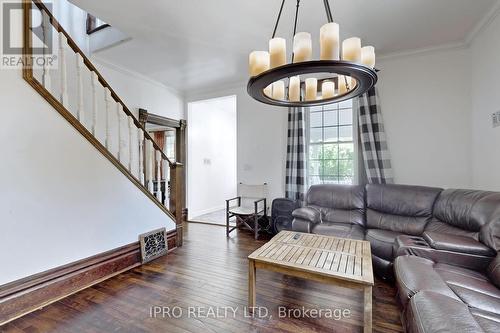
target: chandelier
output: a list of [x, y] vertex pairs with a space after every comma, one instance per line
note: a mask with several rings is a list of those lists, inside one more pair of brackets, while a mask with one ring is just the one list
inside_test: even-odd
[[269, 51], [252, 51], [249, 56], [249, 67], [250, 79], [247, 86], [248, 94], [255, 99], [266, 104], [288, 107], [302, 107], [322, 105], [347, 100], [362, 95], [375, 85], [378, 79], [375, 68], [375, 49], [371, 46], [362, 47], [360, 38], [355, 37], [346, 39], [340, 45], [339, 24], [333, 22], [330, 6], [328, 0], [323, 0], [328, 22], [320, 28], [320, 60], [312, 60], [312, 43], [311, 34], [307, 32], [297, 32], [297, 23], [300, 1], [297, 0], [293, 36], [293, 51], [291, 57], [291, 62], [287, 62], [286, 39], [275, 37], [285, 1], [283, 0], [279, 12], [271, 39], [269, 43]]

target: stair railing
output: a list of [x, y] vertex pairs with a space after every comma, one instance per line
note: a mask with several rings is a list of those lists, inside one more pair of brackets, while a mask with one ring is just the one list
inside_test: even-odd
[[[64, 30], [44, 3], [40, 0], [28, 0], [23, 3], [24, 14], [23, 33], [23, 78], [39, 93], [69, 122], [162, 210], [176, 222], [178, 230], [182, 228], [184, 201], [183, 165], [170, 161], [161, 148], [155, 143], [153, 139], [130, 110], [111, 87], [68, 33]], [[45, 63], [41, 66], [32, 66], [33, 52], [33, 38], [39, 38], [40, 33], [35, 37], [32, 27], [33, 10], [39, 10], [41, 15], [42, 35], [43, 43], [57, 45], [55, 60], [58, 66], [49, 66]]]

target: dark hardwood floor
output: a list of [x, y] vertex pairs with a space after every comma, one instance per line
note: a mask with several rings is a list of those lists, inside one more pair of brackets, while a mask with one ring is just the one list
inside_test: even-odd
[[[293, 278], [270, 272], [257, 271], [257, 305], [269, 309], [268, 316], [262, 309], [262, 318], [248, 316], [245, 312], [247, 301], [247, 255], [265, 243], [265, 240], [254, 241], [252, 235], [244, 231], [234, 231], [228, 240], [225, 236], [225, 227], [190, 223], [185, 226], [184, 245], [167, 256], [96, 285], [1, 327], [0, 332], [135, 332], [358, 332], [362, 332], [362, 292]], [[374, 332], [402, 332], [399, 308], [394, 287], [381, 281], [376, 281], [373, 310]], [[326, 318], [331, 313], [323, 311], [323, 318], [279, 318], [279, 307], [290, 309], [350, 309], [350, 317], [337, 320]], [[160, 314], [151, 317], [151, 309], [156, 306], [172, 308], [171, 315], [182, 313], [181, 318], [169, 318]], [[209, 311], [218, 307], [218, 313]], [[229, 316], [224, 317], [225, 308]], [[233, 318], [233, 308], [237, 312]]]

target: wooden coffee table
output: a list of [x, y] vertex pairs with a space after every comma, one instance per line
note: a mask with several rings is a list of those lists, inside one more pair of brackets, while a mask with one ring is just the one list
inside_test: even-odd
[[[372, 287], [374, 283], [370, 244], [366, 241], [347, 239], [311, 234], [300, 233], [289, 231], [282, 231], [267, 243], [248, 256], [249, 264], [249, 306], [250, 310], [255, 307], [256, 297], [256, 268], [264, 269], [288, 275], [349, 288], [360, 289], [364, 292], [364, 332], [372, 332]], [[299, 235], [298, 239], [294, 239], [294, 235]]]

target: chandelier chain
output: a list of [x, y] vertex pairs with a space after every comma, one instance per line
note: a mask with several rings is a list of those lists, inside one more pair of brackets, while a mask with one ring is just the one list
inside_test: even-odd
[[294, 25], [293, 36], [291, 37], [295, 36], [297, 28], [298, 16], [299, 8], [300, 4], [300, 0], [297, 0], [296, 9]]
[[324, 4], [327, 17], [328, 22], [331, 23], [333, 22], [333, 17], [331, 12], [330, 3], [329, 5], [329, 0], [324, 0]]
[[[294, 27], [292, 38], [296, 35], [297, 28], [298, 16], [299, 8], [300, 4], [300, 0], [297, 0], [295, 16]], [[294, 54], [292, 49], [292, 63], [294, 59]]]
[[281, 16], [285, 1], [286, 0], [282, 0], [281, 6], [279, 11], [278, 15], [273, 32], [272, 37], [273, 38], [275, 38], [276, 33]]

